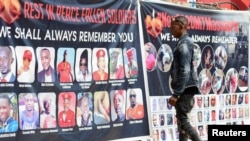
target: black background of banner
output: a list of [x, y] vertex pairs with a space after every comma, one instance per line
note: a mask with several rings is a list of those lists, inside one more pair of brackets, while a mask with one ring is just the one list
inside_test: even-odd
[[[148, 80], [145, 80], [143, 74], [142, 61], [141, 57], [143, 54], [140, 47], [143, 47], [145, 43], [150, 42], [154, 44], [157, 49], [164, 43], [169, 44], [173, 50], [176, 42], [168, 41], [163, 41], [158, 37], [153, 39], [147, 32], [146, 34], [144, 20], [147, 14], [152, 14], [152, 8], [157, 12], [162, 11], [174, 16], [180, 14], [202, 16], [208, 16], [220, 20], [238, 21], [240, 23], [246, 23], [246, 15], [232, 12], [223, 12], [203, 10], [199, 10], [185, 7], [181, 7], [174, 5], [159, 4], [140, 1], [141, 9], [143, 34], [139, 32], [137, 17], [137, 24], [120, 25], [116, 24], [108, 24], [102, 23], [98, 24], [90, 23], [78, 22], [51, 21], [44, 19], [27, 19], [22, 16], [12, 24], [8, 25], [2, 20], [0, 20], [2, 26], [6, 26], [11, 27], [13, 34], [15, 27], [27, 28], [36, 28], [41, 30], [41, 35], [44, 36], [46, 29], [61, 30], [69, 30], [97, 32], [132, 32], [134, 36], [134, 42], [121, 42], [117, 39], [116, 43], [99, 42], [95, 43], [94, 42], [62, 41], [49, 41], [8, 38], [0, 38], [1, 45], [18, 46], [31, 46], [35, 48], [39, 46], [43, 46], [54, 47], [56, 52], [59, 47], [72, 47], [76, 49], [80, 47], [86, 47], [91, 48], [100, 47], [104, 47], [108, 49], [114, 47], [120, 47], [124, 48], [129, 47], [135, 47], [137, 51], [137, 59], [139, 66], [139, 75], [136, 83], [130, 85], [127, 80], [120, 86], [116, 87], [109, 84], [97, 84], [93, 81], [89, 89], [81, 89], [78, 83], [74, 81], [70, 90], [66, 90], [62, 88], [59, 82], [55, 83], [54, 87], [42, 87], [40, 83], [35, 80], [31, 88], [20, 88], [19, 84], [16, 80], [13, 87], [0, 87], [0, 92], [13, 92], [17, 94], [23, 92], [32, 92], [36, 93], [43, 92], [54, 92], [57, 94], [62, 91], [74, 91], [75, 93], [88, 91], [92, 92], [101, 90], [105, 90], [109, 91], [121, 88], [125, 89], [132, 88], [141, 88], [142, 90], [145, 113], [148, 113], [147, 109], [145, 89], [145, 81], [148, 81], [149, 87], [149, 92], [150, 96], [162, 96], [171, 94], [169, 87], [169, 72], [164, 73], [157, 69], [151, 72], [147, 72]], [[50, 133], [42, 134], [39, 132], [43, 129], [36, 129], [34, 134], [24, 135], [19, 129], [15, 137], [5, 138], [1, 138], [1, 140], [12, 141], [31, 141], [35, 140], [40, 141], [53, 141], [57, 140], [64, 141], [87, 140], [95, 141], [116, 139], [122, 138], [135, 137], [149, 135], [149, 126], [147, 114], [146, 114], [141, 123], [131, 124], [126, 119], [122, 127], [112, 127], [112, 123], [110, 123], [111, 127], [106, 129], [96, 129], [95, 125], [93, 126], [93, 130], [82, 131], [78, 131], [78, 127], [74, 126], [74, 131], [70, 132], [61, 132], [60, 127], [58, 133]], [[132, 1], [132, 5], [130, 0], [122, 0], [118, 1], [114, 0], [110, 0], [89, 5], [85, 3], [80, 3], [79, 0], [52, 0], [20, 0], [22, 7], [24, 2], [41, 3], [55, 5], [74, 6], [79, 8], [84, 7], [110, 9], [122, 9], [126, 10], [131, 9], [135, 9], [138, 14], [138, 6], [135, 0]], [[239, 60], [228, 57], [228, 61], [224, 73], [230, 68], [236, 68], [237, 71], [242, 66], [248, 66], [248, 57], [244, 59]], [[190, 35], [194, 34], [215, 35], [223, 35], [223, 32], [205, 31], [189, 30]], [[164, 28], [162, 33], [170, 33], [170, 28]], [[144, 43], [139, 43], [140, 36], [144, 37]], [[202, 48], [209, 43], [198, 43]], [[214, 48], [221, 44], [211, 44]], [[214, 72], [214, 67], [210, 70]], [[238, 88], [236, 92], [240, 92]], [[202, 69], [200, 65], [199, 70]]]
[[[161, 3], [153, 2], [140, 2], [141, 8], [142, 23], [143, 23], [147, 15], [152, 15], [154, 8], [155, 13], [159, 12], [163, 12], [172, 17], [179, 15], [190, 16], [202, 16], [211, 17], [212, 19], [219, 20], [236, 21], [243, 24], [247, 24], [247, 20], [248, 14], [242, 14], [231, 12], [220, 11], [206, 10], [197, 9], [189, 7], [184, 7], [180, 8], [179, 6], [175, 5], [170, 5], [172, 4], [166, 5]], [[158, 96], [171, 95], [172, 93], [170, 89], [169, 81], [170, 73], [160, 71], [157, 66], [154, 71], [148, 71], [147, 74], [148, 75], [149, 91], [150, 96]], [[160, 35], [155, 38], [148, 34], [146, 30], [145, 24], [142, 24], [144, 33], [144, 43], [141, 45], [151, 42], [155, 46], [157, 51], [162, 44], [168, 44], [171, 48], [173, 52], [176, 42], [177, 41], [167, 41], [161, 40]], [[241, 66], [246, 66], [248, 69], [248, 57], [241, 59], [231, 58], [233, 57], [228, 55], [228, 60], [226, 66], [223, 71], [225, 76], [228, 68], [234, 68], [238, 71]], [[216, 35], [221, 36], [225, 34], [224, 32], [220, 31], [195, 30], [194, 30], [188, 29], [189, 36], [196, 35]], [[220, 43], [205, 43], [197, 42], [201, 49], [201, 50], [208, 44], [212, 46], [214, 50], [221, 45], [225, 47], [228, 45]], [[170, 27], [163, 27], [162, 33], [170, 33]], [[215, 66], [210, 69], [212, 75], [215, 70]], [[200, 63], [198, 70], [199, 73], [202, 69], [202, 66]], [[249, 30], [249, 26], [243, 30], [247, 31]], [[212, 89], [209, 94], [213, 93]], [[235, 92], [239, 92], [238, 88]], [[223, 93], [227, 93], [226, 89]], [[157, 15], [155, 14], [155, 18]]]
[[[1, 87], [0, 92], [13, 92], [17, 94], [27, 92], [32, 92], [36, 93], [43, 92], [53, 92], [58, 96], [59, 93], [63, 91], [73, 91], [77, 94], [79, 92], [90, 92], [94, 93], [96, 91], [108, 91], [120, 89], [141, 88], [145, 112], [145, 115], [141, 123], [132, 124], [127, 120], [124, 121], [123, 126], [113, 127], [111, 120], [110, 124], [110, 128], [102, 129], [97, 129], [95, 124], [92, 130], [79, 131], [77, 126], [73, 127], [73, 132], [62, 132], [60, 126], [57, 133], [45, 133], [41, 134], [42, 129], [31, 130], [36, 133], [25, 135], [19, 129], [15, 137], [5, 138], [1, 138], [1, 140], [16, 141], [35, 141], [33, 140], [42, 141], [64, 141], [87, 140], [95, 141], [116, 139], [149, 135], [149, 129], [147, 113], [145, 88], [142, 65], [139, 66], [138, 78], [134, 84], [129, 84], [128, 80], [125, 77], [125, 82], [120, 86], [113, 86], [109, 83], [105, 84], [97, 84], [92, 80], [91, 85], [88, 89], [82, 89], [76, 81], [74, 81], [72, 87], [69, 89], [64, 89], [57, 80], [53, 87], [42, 87], [40, 83], [35, 79], [34, 83], [32, 83], [32, 87], [20, 88], [17, 81], [14, 82], [14, 87]], [[1, 20], [1, 26], [6, 26], [11, 27], [12, 38], [15, 31], [13, 30], [17, 27], [28, 29], [40, 29], [41, 31], [40, 36], [44, 37], [46, 30], [59, 30], [99, 32], [111, 32], [118, 33], [116, 32], [133, 33], [134, 38], [133, 42], [123, 42], [116, 39], [116, 43], [100, 42], [89, 42], [67, 41], [50, 41], [8, 38], [0, 38], [1, 45], [6, 45], [15, 47], [18, 46], [30, 46], [36, 49], [36, 47], [54, 47], [56, 53], [59, 47], [71, 47], [76, 49], [82, 47], [87, 48], [104, 47], [107, 49], [116, 47], [125, 48], [134, 47], [137, 51], [137, 60], [138, 64], [142, 64], [139, 37], [138, 18], [136, 20], [136, 24], [114, 24], [102, 23], [70, 22], [57, 20], [53, 21], [45, 20], [48, 18], [40, 19], [32, 19], [24, 18], [23, 9], [22, 9], [22, 13], [19, 18], [12, 24], [8, 24]], [[126, 10], [135, 10], [137, 15], [137, 1], [123, 0], [118, 1], [114, 0], [105, 1], [101, 3], [87, 4], [84, 2], [81, 3], [76, 0], [34, 0], [20, 0], [22, 8], [25, 2], [49, 4], [55, 6], [59, 5], [66, 6], [72, 6], [81, 8], [85, 7], [92, 8], [115, 9]], [[34, 71], [37, 72], [37, 65]], [[58, 104], [58, 98], [56, 102]]]

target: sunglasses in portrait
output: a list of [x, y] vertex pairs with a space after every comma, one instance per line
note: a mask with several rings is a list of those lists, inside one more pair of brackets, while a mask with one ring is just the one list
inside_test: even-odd
[[134, 97], [135, 99], [136, 95], [137, 94], [130, 94], [130, 98]]
[[86, 63], [80, 63], [80, 66], [86, 66]]

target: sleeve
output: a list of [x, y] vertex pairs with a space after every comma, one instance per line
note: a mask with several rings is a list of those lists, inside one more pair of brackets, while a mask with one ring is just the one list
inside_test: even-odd
[[181, 44], [177, 51], [178, 51], [177, 56], [179, 66], [176, 69], [177, 76], [176, 77], [178, 82], [175, 87], [174, 92], [174, 94], [179, 95], [181, 95], [184, 91], [189, 78], [190, 68], [191, 57], [188, 46], [188, 45], [184, 43], [182, 44]]

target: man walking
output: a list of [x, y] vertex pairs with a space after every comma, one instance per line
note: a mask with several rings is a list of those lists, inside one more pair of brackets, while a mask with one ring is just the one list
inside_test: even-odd
[[196, 83], [192, 80], [191, 71], [191, 65], [192, 55], [191, 50], [192, 52], [191, 46], [193, 42], [189, 36], [187, 32], [188, 23], [188, 19], [183, 16], [178, 16], [173, 18], [171, 22], [171, 32], [174, 37], [179, 39], [176, 46], [174, 50], [174, 59], [171, 68], [171, 75], [172, 79], [171, 86], [173, 88], [174, 94], [170, 97], [169, 102], [171, 105], [175, 106], [176, 112], [176, 116], [178, 125], [179, 133], [179, 141], [187, 141], [189, 137], [193, 141], [201, 141], [199, 135], [195, 129], [190, 125], [190, 121], [188, 115], [191, 111], [193, 107], [194, 101], [194, 94], [197, 94], [199, 91], [195, 84]]

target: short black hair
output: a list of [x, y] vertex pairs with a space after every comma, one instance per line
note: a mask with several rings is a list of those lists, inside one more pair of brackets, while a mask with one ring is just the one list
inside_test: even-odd
[[172, 21], [181, 23], [183, 25], [187, 26], [188, 24], [188, 19], [184, 16], [178, 16], [173, 18], [172, 17]]
[[11, 101], [8, 95], [9, 94], [0, 94], [0, 99], [6, 99], [7, 100], [9, 105], [11, 105]]

